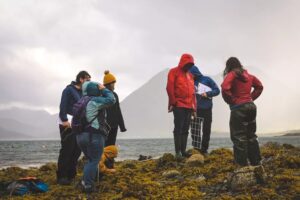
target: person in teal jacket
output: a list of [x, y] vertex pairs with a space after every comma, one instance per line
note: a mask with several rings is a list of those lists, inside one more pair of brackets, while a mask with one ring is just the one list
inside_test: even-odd
[[82, 87], [82, 91], [84, 96], [86, 95], [92, 97], [88, 103], [86, 107], [86, 118], [87, 122], [92, 123], [88, 127], [84, 132], [77, 135], [77, 142], [84, 155], [88, 158], [88, 162], [85, 164], [83, 173], [83, 179], [80, 183], [84, 192], [89, 193], [94, 191], [94, 181], [96, 178], [98, 164], [101, 158], [107, 135], [107, 131], [104, 131], [105, 117], [105, 109], [113, 105], [116, 101], [114, 96], [112, 92], [104, 87], [103, 85], [95, 82], [85, 82]]

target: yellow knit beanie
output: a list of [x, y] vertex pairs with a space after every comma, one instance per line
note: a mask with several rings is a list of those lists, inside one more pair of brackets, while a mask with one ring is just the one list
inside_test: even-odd
[[114, 75], [109, 72], [109, 70], [107, 70], [103, 73], [105, 74], [103, 79], [103, 83], [104, 85], [108, 85], [108, 84], [116, 82], [116, 79]]

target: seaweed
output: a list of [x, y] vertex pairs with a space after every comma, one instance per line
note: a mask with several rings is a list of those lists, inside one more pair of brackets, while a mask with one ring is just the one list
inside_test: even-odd
[[[280, 145], [276, 143], [268, 143], [260, 148], [263, 158], [262, 163], [266, 173], [266, 180], [260, 184], [256, 184], [241, 191], [232, 191], [227, 185], [229, 174], [233, 173], [237, 168], [233, 161], [233, 154], [231, 150], [227, 149], [220, 149], [214, 150], [205, 157], [204, 165], [186, 166], [186, 159], [178, 160], [171, 154], [167, 153], [158, 159], [149, 159], [141, 161], [135, 160], [116, 162], [117, 173], [105, 176], [96, 184], [97, 192], [90, 195], [84, 194], [79, 190], [75, 186], [82, 176], [82, 170], [85, 160], [80, 160], [78, 167], [78, 175], [74, 183], [70, 186], [60, 186], [56, 184], [56, 163], [48, 163], [39, 168], [34, 168], [24, 169], [16, 167], [12, 167], [0, 170], [0, 190], [3, 190], [7, 184], [21, 177], [32, 176], [38, 177], [48, 184], [50, 189], [47, 193], [39, 194], [29, 194], [21, 197], [17, 196], [10, 197], [8, 194], [2, 191], [0, 194], [1, 199], [83, 199], [159, 199], [299, 199], [300, 195], [300, 149], [291, 145]], [[190, 150], [193, 155], [198, 152]], [[172, 175], [167, 176], [168, 173]]]

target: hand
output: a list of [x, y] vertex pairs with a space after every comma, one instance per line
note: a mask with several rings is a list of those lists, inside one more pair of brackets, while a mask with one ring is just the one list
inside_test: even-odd
[[128, 130], [125, 128], [120, 130], [122, 131], [120, 132], [126, 132]]
[[168, 112], [172, 112], [174, 108], [171, 104], [168, 109]]
[[116, 169], [110, 169], [111, 174], [112, 173], [115, 173], [116, 171]]
[[193, 111], [192, 116], [194, 119], [197, 117], [197, 112], [195, 111]]
[[99, 90], [101, 90], [105, 89], [105, 86], [99, 83], [98, 86]]
[[62, 126], [66, 128], [70, 128], [71, 127], [71, 123], [70, 125], [69, 121], [64, 121], [66, 122], [62, 122]]
[[204, 93], [202, 93], [201, 96], [207, 98], [208, 97], [206, 92]]

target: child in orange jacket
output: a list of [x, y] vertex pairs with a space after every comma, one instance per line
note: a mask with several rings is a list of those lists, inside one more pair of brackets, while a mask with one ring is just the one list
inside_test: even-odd
[[116, 172], [116, 170], [114, 167], [114, 160], [118, 155], [118, 150], [117, 146], [113, 145], [111, 145], [104, 148], [104, 152], [102, 155], [101, 161], [99, 163], [99, 173], [100, 177], [101, 177], [106, 174], [111, 174]]

